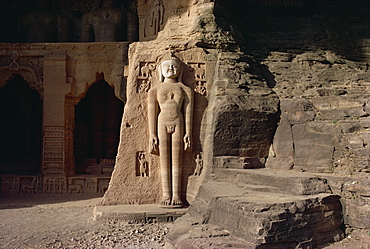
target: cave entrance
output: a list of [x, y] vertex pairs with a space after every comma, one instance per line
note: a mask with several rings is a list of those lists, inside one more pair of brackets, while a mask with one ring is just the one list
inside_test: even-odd
[[4, 87], [0, 88], [0, 174], [10, 174], [33, 175], [37, 175], [41, 170], [42, 140], [42, 101], [38, 92], [30, 88], [29, 84], [17, 73]]
[[105, 81], [101, 80], [92, 85], [85, 96], [75, 108], [75, 125], [74, 146], [76, 174], [110, 174], [113, 170], [119, 142], [120, 127], [123, 110], [123, 102], [115, 96], [113, 88]]

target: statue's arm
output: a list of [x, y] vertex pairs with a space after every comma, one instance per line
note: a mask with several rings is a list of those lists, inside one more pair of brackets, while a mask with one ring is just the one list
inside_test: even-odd
[[193, 116], [193, 105], [194, 99], [192, 90], [188, 87], [184, 86], [185, 95], [184, 99], [184, 103], [185, 131], [184, 141], [185, 145], [185, 150], [186, 150], [190, 149], [191, 145]]
[[153, 88], [149, 90], [148, 95], [148, 116], [149, 136], [150, 141], [149, 139], [150, 152], [153, 153], [157, 153], [158, 151], [158, 141], [157, 132], [158, 106], [156, 98], [156, 92], [155, 88]]

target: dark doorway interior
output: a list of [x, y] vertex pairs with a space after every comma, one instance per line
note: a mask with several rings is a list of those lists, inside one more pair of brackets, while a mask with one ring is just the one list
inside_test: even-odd
[[0, 88], [0, 174], [38, 174], [41, 168], [42, 132], [42, 102], [38, 92], [30, 88], [27, 82], [19, 75], [15, 75], [4, 87]]
[[[113, 166], [117, 152], [119, 141], [120, 127], [123, 110], [123, 102], [115, 97], [113, 88], [110, 87], [107, 82], [102, 80], [91, 86], [87, 93], [85, 98], [80, 101], [75, 110], [75, 130], [74, 145], [76, 168], [76, 174], [95, 173], [104, 173], [104, 166]], [[96, 166], [99, 165], [102, 167], [94, 167], [92, 171], [90, 166]], [[106, 173], [111, 170], [108, 169]]]

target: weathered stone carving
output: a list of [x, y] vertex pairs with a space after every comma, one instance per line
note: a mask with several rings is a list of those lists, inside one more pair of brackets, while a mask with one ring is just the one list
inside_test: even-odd
[[153, 75], [153, 71], [154, 73], [156, 67], [154, 62], [141, 62], [140, 65], [139, 74], [137, 82], [137, 93], [146, 93], [149, 91], [151, 84]]
[[121, 9], [118, 4], [116, 0], [103, 0], [101, 8], [91, 12], [84, 14], [82, 18], [82, 28], [81, 39], [83, 42], [94, 41], [99, 42], [103, 42], [122, 41], [127, 39], [127, 18], [125, 10]]
[[190, 66], [190, 70], [191, 70], [194, 77], [195, 82], [194, 83], [194, 91], [200, 94], [200, 95], [204, 96], [207, 94], [206, 81], [206, 75], [205, 64], [203, 63], [196, 63], [188, 62], [190, 63], [186, 63]]
[[193, 105], [193, 94], [191, 89], [180, 82], [181, 62], [177, 59], [173, 57], [171, 59], [165, 60], [160, 64], [158, 70], [161, 83], [148, 91], [148, 109], [149, 131], [150, 140], [149, 143], [150, 152], [155, 154], [159, 152], [160, 162], [160, 170], [162, 185], [162, 199], [160, 204], [164, 206], [183, 206], [180, 195], [181, 189], [182, 157], [184, 150], [189, 150], [191, 146]]
[[36, 177], [32, 177], [32, 181], [31, 179], [26, 179], [25, 181], [21, 181], [20, 192], [20, 193], [25, 194], [31, 194], [36, 193], [37, 182], [37, 178]]
[[2, 57], [0, 61], [0, 88], [4, 86], [15, 74], [21, 74], [22, 78], [26, 80], [31, 88], [37, 91], [40, 95], [41, 99], [43, 98], [43, 64], [44, 60], [42, 56], [21, 56], [17, 53], [12, 53], [10, 56]]
[[63, 168], [63, 162], [64, 156], [63, 152], [64, 148], [64, 127], [60, 126], [46, 126], [44, 128], [43, 155], [44, 159], [43, 164], [43, 168], [51, 172], [57, 172], [62, 173], [64, 169]]
[[203, 158], [202, 158], [200, 153], [199, 152], [196, 156], [195, 161], [196, 165], [195, 170], [193, 176], [198, 176], [202, 173], [203, 165]]
[[83, 183], [79, 183], [82, 182], [75, 179], [69, 179], [68, 182], [68, 192], [69, 194], [74, 193], [76, 194], [83, 193]]
[[150, 27], [153, 27], [153, 32], [155, 36], [161, 29], [161, 25], [163, 24], [164, 19], [164, 15], [165, 9], [162, 0], [154, 0], [154, 5], [152, 9]]
[[43, 190], [45, 194], [61, 194], [66, 193], [66, 182], [65, 178], [52, 178], [46, 177], [48, 178], [44, 178], [44, 185]]
[[145, 156], [145, 152], [138, 152], [139, 171], [139, 176], [142, 177], [147, 177], [148, 175], [148, 163]]
[[144, 79], [138, 82], [138, 87], [137, 92], [140, 93], [147, 93], [149, 91], [151, 82], [150, 79]]
[[98, 179], [98, 193], [102, 194], [105, 193], [108, 188], [110, 178], [109, 180], [109, 178], [107, 179]]
[[18, 36], [22, 37], [22, 40], [26, 42], [63, 42], [68, 41], [69, 37], [69, 20], [64, 15], [57, 13], [52, 10], [52, 2], [43, 0], [34, 0], [33, 4], [35, 8], [34, 10], [22, 16], [20, 20], [21, 29], [21, 34]]

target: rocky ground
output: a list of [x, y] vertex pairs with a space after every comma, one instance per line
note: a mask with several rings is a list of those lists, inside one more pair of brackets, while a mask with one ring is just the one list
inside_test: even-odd
[[[0, 195], [0, 248], [8, 249], [23, 248], [76, 248], [80, 249], [87, 248], [101, 249], [118, 248], [164, 248], [164, 238], [172, 224], [168, 223], [146, 224], [129, 224], [126, 222], [106, 222], [94, 221], [92, 218], [93, 208], [100, 199], [99, 197], [84, 197], [77, 195], [22, 195], [16, 196]], [[370, 248], [370, 234], [363, 232], [358, 232], [340, 242], [325, 247], [325, 249], [343, 249], [347, 248], [356, 249], [362, 249]], [[208, 248], [216, 248], [211, 246]]]

